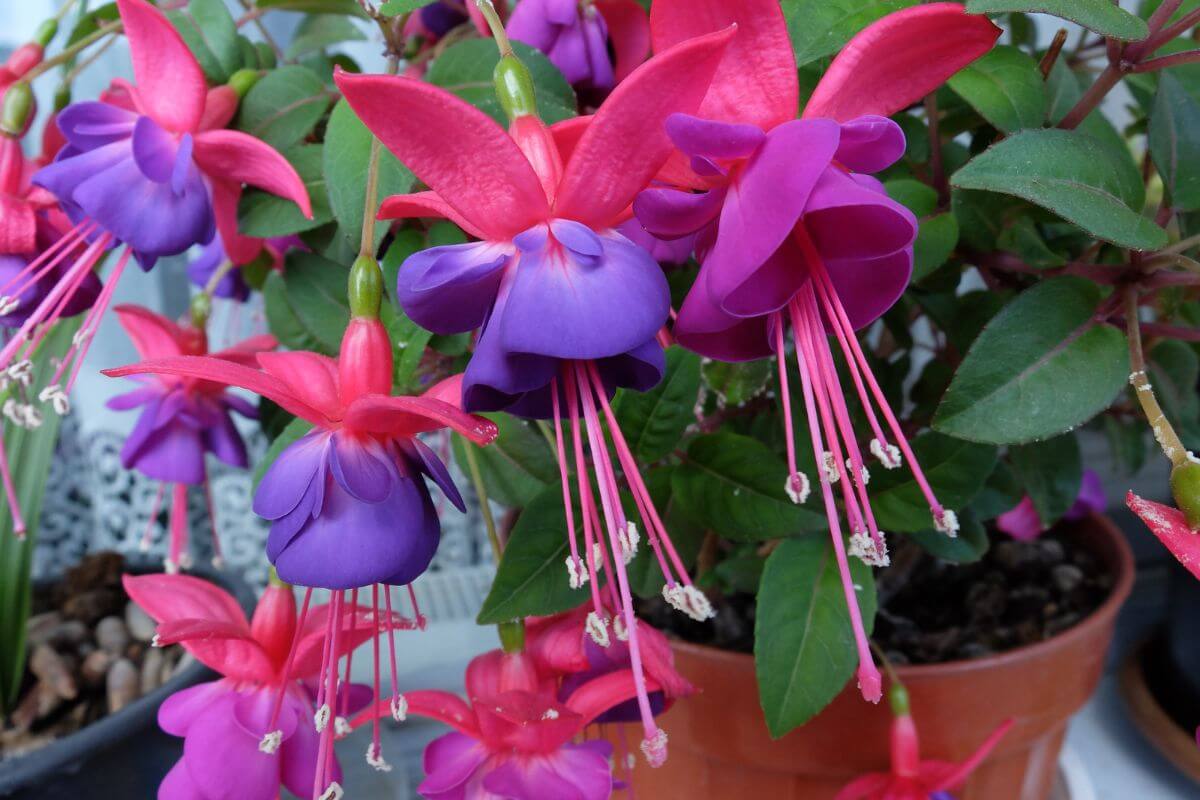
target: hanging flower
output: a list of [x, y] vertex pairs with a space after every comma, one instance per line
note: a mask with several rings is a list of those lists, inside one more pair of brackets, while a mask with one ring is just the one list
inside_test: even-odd
[[[643, 748], [653, 764], [665, 759], [666, 735], [655, 724], [646, 691], [626, 567], [642, 536], [621, 507], [614, 462], [619, 461], [667, 583], [663, 592], [675, 606], [703, 620], [713, 612], [704, 595], [692, 585], [655, 509], [608, 401], [617, 387], [650, 388], [661, 379], [665, 358], [656, 337], [667, 317], [670, 293], [658, 263], [613, 228], [626, 218], [632, 197], [652, 179], [672, 149], [662, 127], [669, 113], [695, 109], [732, 30], [683, 44], [640, 67], [615, 90], [565, 155], [532, 109], [532, 97], [515, 98], [528, 109], [515, 114], [509, 136], [486, 115], [439, 88], [404, 78], [336, 73], [335, 80], [357, 115], [431, 191], [385, 199], [380, 217], [436, 216], [450, 218], [482, 242], [427, 249], [408, 258], [399, 270], [398, 297], [409, 317], [441, 335], [483, 328], [462, 381], [463, 407], [471, 411], [496, 410], [554, 420], [570, 547], [568, 578], [575, 588], [590, 580], [593, 600], [588, 631], [602, 647], [609, 642], [608, 607], [601, 600], [598, 570], [607, 573], [621, 621], [615, 633], [628, 639], [645, 733]], [[584, 531], [582, 551], [575, 532], [569, 458], [574, 460]], [[585, 430], [600, 493], [600, 508], [595, 505], [581, 431]], [[570, 423], [574, 453], [568, 457], [562, 419]], [[604, 416], [617, 458], [611, 458], [600, 415]]]
[[[645, 60], [650, 48], [649, 22], [645, 10], [636, 0], [522, 0], [515, 8], [506, 27], [509, 37], [542, 51], [571, 84], [583, 88], [607, 92]], [[616, 61], [609, 54], [610, 40]]]
[[244, 261], [234, 262], [230, 256], [221, 237], [215, 237], [187, 267], [188, 278], [192, 285], [202, 290], [209, 290], [209, 284], [215, 279], [211, 292], [212, 296], [226, 298], [242, 302], [249, 298], [250, 288], [244, 278], [240, 267], [263, 258], [270, 269], [282, 272], [285, 254], [292, 249], [308, 250], [303, 242], [297, 235], [261, 239], [239, 238], [256, 243], [257, 249], [249, 248], [243, 252]]
[[[997, 528], [1015, 539], [1023, 541], [1031, 541], [1039, 537], [1044, 531], [1045, 527], [1030, 496], [1026, 494], [1015, 507], [999, 515], [996, 519]], [[1089, 469], [1083, 471], [1080, 489], [1072, 506], [1063, 516], [1063, 520], [1072, 521], [1081, 519], [1093, 513], [1102, 513], [1107, 507], [1103, 486], [1097, 473]]]
[[[633, 205], [639, 221], [655, 236], [671, 239], [694, 234], [702, 269], [679, 312], [673, 332], [680, 344], [708, 357], [732, 362], [777, 356], [789, 467], [784, 486], [794, 503], [805, 503], [812, 484], [797, 468], [784, 332], [790, 325], [821, 490], [860, 656], [858, 683], [865, 699], [878, 701], [882, 685], [869, 651], [847, 562], [832, 484], [839, 483], [850, 530], [850, 553], [875, 566], [888, 563], [884, 536], [877, 526], [865, 491], [868, 478], [827, 336], [836, 337], [874, 437], [869, 450], [888, 468], [898, 468], [903, 452], [932, 511], [934, 526], [951, 536], [958, 530], [955, 515], [936, 502], [853, 332], [875, 320], [901, 296], [910, 278], [917, 221], [910, 211], [887, 197], [880, 183], [868, 174], [887, 168], [904, 154], [905, 140], [898, 125], [886, 118], [940, 86], [949, 76], [990, 49], [1000, 32], [986, 17], [969, 15], [956, 3], [925, 4], [888, 15], [856, 35], [836, 57], [801, 114], [795, 61], [782, 11], [775, 0], [657, 0], [652, 9], [652, 30], [656, 51], [735, 23], [739, 29], [696, 116], [676, 113], [666, 120], [666, 131], [682, 153], [658, 176], [680, 188], [648, 188]], [[871, 403], [877, 405], [897, 442], [889, 443]]]
[[935, 760], [920, 760], [917, 727], [908, 709], [908, 695], [903, 686], [893, 685], [888, 694], [893, 711], [891, 731], [891, 771], [887, 773], [872, 773], [859, 777], [842, 788], [834, 800], [953, 800], [948, 790], [957, 789], [994, 748], [1012, 726], [1013, 720], [1004, 721], [965, 762], [958, 764]]
[[76, 299], [109, 249], [123, 245], [105, 285], [85, 318], [80, 331], [45, 390], [49, 399], [69, 393], [74, 377], [60, 384], [71, 364], [82, 361], [130, 255], [148, 270], [160, 256], [176, 254], [211, 240], [217, 228], [236, 227], [233, 214], [242, 183], [249, 183], [295, 201], [306, 216], [312, 216], [307, 191], [293, 168], [277, 151], [246, 133], [222, 129], [236, 110], [236, 94], [229, 86], [208, 90], [199, 64], [163, 13], [143, 0], [117, 0], [130, 49], [137, 86], [121, 82], [110, 102], [82, 102], [67, 107], [56, 118], [67, 144], [53, 161], [33, 175], [33, 184], [52, 192], [74, 226], [0, 286], [0, 304], [7, 304], [53, 274], [53, 285], [0, 350], [0, 369], [23, 366], [52, 325]]
[[[314, 713], [313, 697], [297, 677], [315, 677], [321, 664], [328, 606], [306, 608], [298, 624], [293, 589], [274, 581], [265, 589], [249, 624], [235, 598], [205, 580], [183, 575], [124, 576], [125, 592], [159, 624], [154, 646], [179, 643], [201, 663], [221, 674], [220, 680], [184, 689], [167, 698], [158, 711], [159, 726], [167, 733], [184, 738], [184, 754], [162, 781], [159, 800], [277, 800], [282, 786], [300, 796], [310, 796], [320, 766], [340, 781], [340, 769], [331, 749], [323, 751], [311, 723]], [[376, 620], [359, 610], [336, 646], [338, 658], [379, 634]], [[372, 698], [367, 688], [346, 683], [339, 688], [349, 709], [363, 708]], [[261, 746], [268, 732], [275, 732], [267, 747]]]
[[[257, 409], [245, 400], [229, 392], [224, 385], [192, 378], [152, 375], [138, 380], [142, 387], [108, 400], [107, 407], [120, 411], [141, 408], [138, 421], [121, 450], [121, 464], [160, 482], [143, 545], [148, 548], [164, 495], [171, 488], [170, 542], [166, 564], [169, 572], [188, 565], [187, 486], [203, 484], [213, 514], [205, 460], [206, 452], [232, 467], [244, 468], [248, 465], [246, 447], [232, 417], [233, 411], [246, 418], [257, 419]], [[189, 324], [180, 325], [143, 307], [124, 305], [114, 308], [119, 320], [143, 360], [208, 354], [206, 332]], [[272, 350], [278, 345], [273, 336], [256, 336], [211, 356], [235, 363], [251, 364], [259, 352]], [[221, 553], [213, 517], [215, 560], [219, 563]]]
[[[429, 743], [424, 755], [425, 779], [417, 789], [426, 800], [542, 800], [571, 797], [580, 800], [604, 800], [612, 795], [614, 783], [610, 761], [612, 746], [603, 740], [578, 741], [586, 728], [606, 711], [635, 697], [634, 676], [627, 670], [609, 673], [582, 684], [561, 701], [556, 696], [554, 682], [539, 679], [533, 660], [524, 653], [508, 654], [496, 649], [472, 659], [466, 674], [467, 703], [451, 692], [419, 691], [406, 693], [408, 712], [441, 721], [456, 730]], [[359, 717], [354, 724], [362, 724], [386, 712], [388, 702], [380, 702], [376, 708]]]
[[1131, 491], [1126, 494], [1126, 504], [1149, 528], [1174, 557], [1198, 579], [1200, 579], [1200, 533], [1190, 525], [1182, 512], [1176, 508], [1141, 498]]

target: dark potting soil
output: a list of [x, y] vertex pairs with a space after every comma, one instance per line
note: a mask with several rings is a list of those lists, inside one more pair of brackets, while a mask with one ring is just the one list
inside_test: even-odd
[[[901, 535], [891, 536], [892, 566], [875, 570], [879, 607], [872, 637], [894, 664], [925, 664], [984, 657], [1050, 638], [1075, 625], [1099, 607], [1110, 592], [1113, 579], [1101, 561], [1066, 538], [1049, 532], [1033, 542], [1020, 542], [993, 533], [991, 548], [979, 562], [957, 565], [933, 557]], [[660, 599], [645, 601], [639, 609], [648, 622], [685, 640], [740, 652], [753, 652], [754, 595], [736, 594], [712, 599], [717, 616], [708, 623], [697, 623], [677, 613]]]

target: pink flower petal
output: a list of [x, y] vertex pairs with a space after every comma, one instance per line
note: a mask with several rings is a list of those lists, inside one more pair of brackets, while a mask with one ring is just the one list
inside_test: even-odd
[[1002, 31], [985, 16], [968, 14], [960, 3], [939, 2], [915, 6], [887, 15], [858, 33], [836, 57], [816, 88], [804, 111], [804, 118], [827, 117], [843, 123], [866, 114], [889, 116], [924, 97], [961, 69], [990, 50]]
[[[608, 673], [584, 684], [574, 691], [566, 701], [566, 706], [573, 712], [581, 716], [585, 726], [613, 707], [633, 698], [637, 695], [633, 674], [630, 670], [621, 670]], [[652, 676], [646, 675], [646, 688], [649, 693], [663, 689]]]
[[1033, 541], [1043, 532], [1043, 526], [1032, 499], [1027, 494], [1015, 507], [997, 516], [996, 521], [997, 528], [1015, 539], [1022, 541]]
[[651, 41], [650, 22], [645, 10], [636, 0], [595, 0], [595, 6], [606, 24], [615, 56], [614, 71], [616, 80], [620, 82], [645, 61], [649, 53]]
[[467, 413], [449, 403], [425, 397], [390, 397], [382, 395], [364, 395], [353, 401], [347, 408], [343, 417], [345, 427], [356, 431], [382, 434], [397, 437], [404, 437], [448, 427], [480, 445], [486, 445], [496, 438], [497, 432], [495, 424], [484, 418]]
[[157, 629], [158, 641], [163, 645], [180, 644], [198, 660], [226, 677], [239, 681], [268, 682], [274, 678], [276, 670], [272, 660], [252, 635], [244, 621], [234, 622], [204, 619], [178, 619], [161, 622]]
[[476, 231], [488, 233], [486, 239], [505, 240], [545, 219], [550, 210], [539, 179], [519, 148], [494, 120], [470, 105], [438, 87], [407, 78], [378, 75], [353, 75], [337, 70], [334, 80], [362, 121], [379, 137], [380, 141]]
[[243, 610], [235, 599], [222, 589], [207, 581], [188, 575], [149, 574], [140, 576], [124, 575], [122, 582], [128, 596], [158, 623], [174, 620], [202, 618], [242, 626], [248, 633], [249, 629]]
[[174, 132], [193, 132], [197, 130], [204, 111], [207, 89], [203, 72], [180, 35], [162, 12], [143, 0], [116, 0], [129, 44], [137, 90], [137, 101], [145, 113], [165, 128]]
[[651, 9], [651, 27], [655, 52], [660, 52], [680, 42], [737, 24], [738, 32], [731, 43], [697, 115], [714, 120], [755, 124], [766, 130], [797, 116], [799, 97], [795, 60], [779, 0], [656, 0]]
[[1200, 580], [1200, 534], [1190, 528], [1182, 512], [1172, 507], [1150, 501], [1128, 492], [1126, 498], [1127, 505], [1151, 530], [1180, 563]]
[[426, 191], [409, 194], [395, 195], [385, 198], [378, 213], [379, 220], [414, 218], [440, 218], [452, 221], [473, 237], [481, 239], [487, 238], [486, 233], [474, 225], [432, 191]]
[[278, 342], [273, 335], [265, 334], [254, 336], [235, 344], [228, 348], [211, 354], [215, 358], [223, 359], [247, 366], [256, 366], [258, 354], [267, 351], [272, 351], [278, 347]]
[[33, 207], [27, 201], [8, 195], [0, 194], [0, 254], [21, 254], [32, 253], [37, 249], [36, 238], [36, 219]]
[[178, 324], [141, 306], [127, 305], [118, 305], [114, 310], [120, 323], [132, 341], [139, 355], [144, 359], [160, 358], [185, 355], [184, 341], [189, 337]]
[[[464, 700], [453, 693], [435, 690], [405, 692], [404, 697], [408, 705], [408, 713], [436, 720], [448, 725], [461, 733], [479, 739], [480, 733], [474, 712]], [[356, 727], [378, 717], [383, 718], [390, 717], [390, 698], [384, 698], [352, 719], [352, 725]]]
[[259, 364], [265, 372], [288, 389], [291, 394], [329, 418], [335, 420], [341, 417], [343, 408], [339, 393], [338, 365], [334, 359], [315, 353], [304, 351], [286, 352], [262, 352], [257, 358]]
[[231, 122], [237, 111], [240, 101], [236, 91], [230, 85], [222, 85], [208, 89], [204, 111], [199, 126], [199, 131], [224, 128]]
[[241, 184], [222, 180], [212, 180], [210, 184], [212, 193], [214, 214], [221, 241], [227, 257], [235, 264], [246, 264], [258, 257], [263, 247], [263, 240], [257, 238], [245, 236], [239, 233], [237, 221], [237, 209], [243, 190]]
[[735, 31], [728, 29], [684, 42], [646, 62], [618, 86], [601, 107], [579, 141], [565, 169], [556, 202], [555, 215], [577, 220], [597, 229], [614, 226], [629, 207], [638, 191], [644, 189], [674, 150], [663, 125], [671, 113], [695, 113]]
[[193, 155], [195, 162], [206, 175], [222, 181], [249, 184], [291, 201], [297, 205], [306, 218], [312, 219], [311, 201], [304, 183], [290, 163], [275, 149], [258, 139], [241, 131], [225, 130], [209, 130], [195, 134]]

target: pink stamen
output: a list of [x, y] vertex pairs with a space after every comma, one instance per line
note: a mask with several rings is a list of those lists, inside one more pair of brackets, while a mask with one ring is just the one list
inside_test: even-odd
[[[58, 263], [61, 256], [96, 228], [93, 224], [85, 222], [74, 228], [46, 249], [0, 287], [0, 295], [8, 295], [17, 297], [51, 271]], [[23, 278], [27, 279], [18, 284]]]
[[[110, 305], [118, 283], [129, 260], [131, 251], [127, 248], [121, 255], [95, 303], [88, 312], [84, 322], [79, 329], [78, 340], [83, 342], [78, 346], [79, 350], [63, 392], [70, 392], [77, 378], [78, 374], [92, 343], [100, 321]], [[56, 372], [50, 383], [55, 385], [59, 382], [64, 366], [70, 359], [69, 353]]]
[[[373, 680], [372, 687], [374, 700], [380, 699], [380, 676], [381, 668], [380, 645], [380, 637], [377, 635], [372, 637], [373, 657]], [[375, 753], [381, 753], [380, 714], [372, 714], [372, 747]], [[380, 612], [379, 597], [379, 584], [372, 584], [372, 604], [375, 623], [377, 626]]]
[[[340, 707], [335, 713], [339, 714], [344, 719], [349, 717], [349, 701], [352, 664], [354, 651], [350, 650], [346, 656], [346, 663], [343, 681], [345, 688], [340, 698]], [[355, 587], [352, 591], [351, 596], [350, 614], [348, 615], [349, 625], [349, 632], [352, 638], [358, 626], [358, 600], [359, 588]], [[377, 621], [373, 619], [373, 624], [377, 626]], [[335, 724], [335, 738], [337, 738], [337, 733]]]
[[775, 315], [775, 346], [785, 430], [786, 457], [790, 482], [798, 473], [793, 418], [792, 415], [790, 388], [787, 374], [785, 344], [782, 315]]
[[584, 532], [585, 558], [589, 576], [590, 593], [592, 597], [593, 611], [599, 619], [604, 620], [605, 611], [601, 598], [595, 555], [595, 535], [593, 525], [594, 510], [591, 488], [583, 450], [577, 392], [574, 377], [570, 370], [566, 370], [565, 380], [567, 389], [568, 411], [571, 426], [575, 457], [576, 477], [582, 510]]
[[[332, 709], [337, 700], [338, 680], [337, 664], [342, 630], [343, 594], [341, 590], [333, 591], [330, 611], [331, 627], [332, 631], [329, 652], [329, 664], [323, 671], [327, 681], [325, 689], [325, 703]], [[328, 787], [331, 780], [334, 753], [335, 727], [334, 720], [330, 719], [321, 731], [319, 748], [320, 758], [316, 779], [313, 786], [313, 800], [318, 800]]]
[[577, 584], [581, 583], [582, 577], [578, 571], [581, 565], [579, 554], [567, 460], [563, 435], [560, 408], [558, 379], [552, 379], [550, 386], [557, 454], [568, 535], [569, 548], [572, 562], [570, 569], [572, 588], [579, 588]]
[[168, 562], [178, 568], [183, 568], [183, 554], [186, 547], [188, 536], [187, 490], [187, 484], [178, 483], [173, 485], [172, 492], [172, 504], [169, 521], [170, 529], [170, 536]]
[[[408, 583], [406, 587], [413, 610], [414, 616], [415, 627], [420, 630], [424, 630], [427, 622], [425, 616], [421, 613], [417, 597], [412, 583]], [[450, 459], [447, 457], [447, 461]]]
[[400, 695], [398, 676], [398, 661], [395, 641], [390, 587], [384, 587], [384, 594], [387, 614], [385, 620], [386, 633], [389, 642], [392, 697], [397, 699]]
[[224, 562], [220, 539], [218, 532], [218, 523], [215, 511], [215, 506], [212, 493], [211, 483], [206, 474], [203, 486], [211, 529], [213, 553], [213, 564], [218, 567], [222, 566]]

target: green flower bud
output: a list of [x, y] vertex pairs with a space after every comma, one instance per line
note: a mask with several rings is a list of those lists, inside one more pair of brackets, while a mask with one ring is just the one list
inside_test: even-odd
[[31, 40], [44, 48], [53, 40], [57, 33], [59, 26], [57, 20], [53, 19], [48, 19], [40, 24]]
[[228, 81], [228, 85], [236, 92], [239, 98], [244, 98], [253, 86], [257, 83], [260, 78], [260, 74], [257, 70], [247, 69], [241, 69], [232, 74]]
[[888, 692], [888, 698], [892, 711], [895, 716], [906, 716], [910, 714], [910, 706], [909, 695], [905, 687], [901, 683], [893, 682], [890, 686]]
[[531, 74], [526, 66], [514, 55], [506, 55], [500, 59], [494, 71], [494, 81], [497, 97], [510, 121], [522, 116], [537, 115], [536, 95]]
[[522, 620], [501, 623], [497, 626], [503, 651], [510, 654], [523, 652], [525, 645], [525, 628]]
[[190, 305], [190, 313], [192, 324], [197, 328], [202, 330], [206, 327], [209, 316], [211, 312], [211, 297], [206, 293], [202, 292], [193, 296]]
[[1189, 526], [1194, 530], [1200, 529], [1200, 463], [1189, 460], [1177, 466], [1171, 471], [1170, 484], [1176, 505], [1183, 514]]
[[378, 318], [382, 299], [383, 287], [382, 271], [376, 259], [369, 255], [361, 255], [355, 261], [350, 270], [349, 283], [349, 300], [352, 317], [370, 318], [374, 319]]
[[34, 96], [30, 85], [25, 82], [17, 82], [10, 86], [4, 96], [3, 103], [3, 109], [0, 113], [0, 131], [13, 136], [21, 136], [27, 127], [34, 104]]

